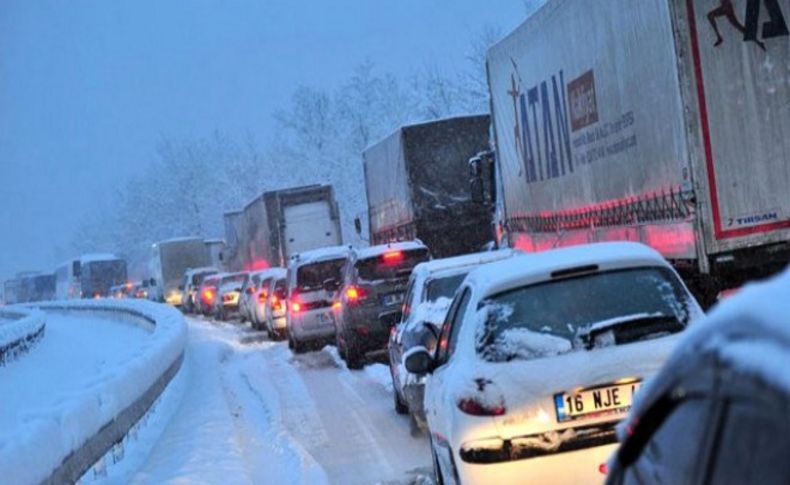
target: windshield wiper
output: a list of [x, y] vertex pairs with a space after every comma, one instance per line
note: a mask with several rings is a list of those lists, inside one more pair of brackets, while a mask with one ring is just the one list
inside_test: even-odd
[[616, 345], [636, 341], [647, 335], [665, 332], [675, 333], [682, 330], [684, 326], [675, 316], [663, 314], [640, 314], [631, 316], [626, 316], [595, 323], [584, 327], [580, 327], [576, 332], [576, 338], [582, 341], [586, 349], [592, 349], [595, 345], [596, 337], [610, 331], [614, 334]]

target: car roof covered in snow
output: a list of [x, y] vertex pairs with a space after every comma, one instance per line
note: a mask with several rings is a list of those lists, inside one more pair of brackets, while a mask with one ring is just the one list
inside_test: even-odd
[[91, 254], [86, 254], [81, 256], [80, 261], [83, 264], [94, 262], [116, 260], [120, 259], [117, 255], [110, 253], [95, 253]]
[[516, 250], [507, 248], [498, 250], [475, 253], [445, 258], [437, 259], [421, 263], [414, 268], [413, 273], [426, 277], [445, 272], [455, 272], [464, 269], [472, 269], [481, 265], [498, 261], [522, 254], [521, 252]]
[[482, 290], [485, 296], [491, 295], [524, 285], [551, 280], [554, 272], [595, 265], [599, 271], [611, 270], [634, 267], [657, 266], [670, 267], [668, 262], [656, 251], [642, 243], [624, 242], [606, 242], [566, 247], [537, 253], [526, 253], [507, 260], [495, 262], [473, 270], [465, 280]]
[[261, 277], [261, 279], [266, 279], [274, 277], [285, 277], [287, 271], [285, 268], [277, 267], [272, 267], [274, 268], [269, 268], [251, 273], [251, 275], [256, 275]]
[[365, 259], [378, 256], [389, 251], [406, 251], [422, 249], [428, 249], [420, 240], [412, 240], [408, 241], [396, 242], [372, 246], [353, 250], [358, 260], [359, 259]]
[[321, 248], [302, 252], [292, 256], [289, 265], [292, 264], [299, 266], [306, 264], [348, 257], [351, 253], [352, 247], [348, 245], [344, 245], [342, 246], [334, 246]]

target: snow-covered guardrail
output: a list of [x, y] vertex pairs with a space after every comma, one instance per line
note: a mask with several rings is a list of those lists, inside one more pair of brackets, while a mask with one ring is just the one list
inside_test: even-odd
[[4, 443], [0, 439], [0, 470], [4, 476], [0, 480], [10, 479], [16, 483], [74, 483], [120, 441], [145, 414], [180, 368], [183, 359], [187, 329], [182, 313], [170, 307], [140, 300], [100, 301], [84, 301], [43, 303], [37, 307], [45, 312], [64, 312], [70, 315], [81, 314], [131, 322], [150, 330], [150, 335], [128, 359], [111, 366], [93, 378], [87, 388], [76, 390], [61, 399], [56, 407], [30, 410], [20, 433], [12, 443]]
[[0, 308], [0, 367], [27, 351], [39, 341], [45, 332], [45, 314], [41, 311], [19, 307]]

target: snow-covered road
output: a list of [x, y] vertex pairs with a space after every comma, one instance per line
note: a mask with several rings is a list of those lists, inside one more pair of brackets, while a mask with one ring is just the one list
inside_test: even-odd
[[[353, 372], [340, 365], [332, 349], [294, 356], [283, 343], [269, 342], [239, 326], [189, 319], [189, 338], [185, 365], [173, 384], [175, 390], [167, 392], [149, 424], [150, 445], [141, 440], [138, 444], [148, 454], [133, 471], [108, 474], [110, 481], [141, 483], [184, 482], [215, 483], [340, 483], [344, 484], [411, 483], [430, 472], [430, 454], [427, 437], [412, 437], [407, 419], [394, 413], [386, 368], [380, 364], [369, 366], [362, 372]], [[127, 468], [134, 462], [135, 451], [130, 450]]]
[[93, 384], [98, 375], [127, 360], [138, 350], [150, 333], [143, 328], [132, 323], [111, 321], [103, 318], [80, 315], [67, 315], [48, 312], [44, 338], [24, 356], [0, 368], [0, 445], [6, 440], [11, 441], [25, 437], [23, 430], [30, 414], [56, 408], [71, 396], [80, 394], [81, 390]]

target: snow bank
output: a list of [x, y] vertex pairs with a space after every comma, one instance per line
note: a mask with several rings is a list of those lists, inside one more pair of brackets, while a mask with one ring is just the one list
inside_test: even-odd
[[14, 359], [31, 348], [44, 335], [45, 327], [45, 316], [43, 312], [14, 306], [12, 309], [0, 309], [0, 319], [9, 321], [0, 322], [0, 366]]
[[[39, 305], [42, 310], [70, 313], [82, 313], [133, 322], [150, 331], [150, 337], [125, 359], [111, 365], [90, 380], [90, 384], [61, 396], [57, 405], [43, 408], [31, 407], [13, 428], [0, 430], [0, 469], [17, 483], [38, 483], [48, 479], [57, 482], [74, 482], [110, 449], [146, 411], [170, 380], [182, 361], [186, 338], [186, 326], [183, 316], [173, 308], [142, 300], [123, 300], [119, 301], [97, 300], [93, 301], [56, 302]], [[90, 351], [90, 345], [86, 345], [85, 351]]]

